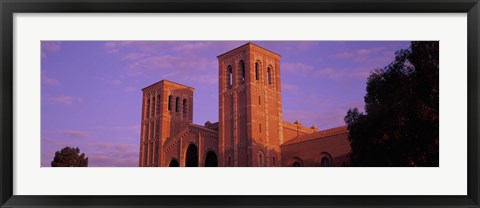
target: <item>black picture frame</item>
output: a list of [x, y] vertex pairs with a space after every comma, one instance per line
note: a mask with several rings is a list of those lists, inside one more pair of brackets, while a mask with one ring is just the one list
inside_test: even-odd
[[[254, 1], [240, 0], [223, 1], [217, 0], [89, 0], [82, 1], [73, 0], [0, 0], [1, 22], [1, 52], [0, 57], [1, 69], [0, 112], [2, 124], [0, 130], [0, 207], [174, 207], [287, 207], [363, 207], [380, 206], [417, 207], [424, 206], [435, 207], [439, 206], [450, 207], [480, 207], [479, 182], [479, 133], [478, 126], [479, 108], [478, 104], [479, 98], [479, 20], [480, 6], [478, 0], [411, 0], [407, 1], [395, 0], [335, 0], [258, 0]], [[468, 195], [464, 196], [310, 196], [35, 196], [13, 195], [13, 111], [15, 107], [13, 101], [13, 14], [18, 13], [118, 13], [128, 13], [188, 13], [192, 12], [235, 13], [255, 13], [259, 12], [274, 13], [321, 13], [325, 12], [332, 13], [467, 13], [468, 23], [468, 176]]]

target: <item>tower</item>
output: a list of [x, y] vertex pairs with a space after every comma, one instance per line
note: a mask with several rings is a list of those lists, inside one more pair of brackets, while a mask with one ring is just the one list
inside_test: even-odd
[[163, 156], [163, 145], [168, 137], [173, 137], [186, 126], [192, 123], [193, 116], [193, 96], [194, 88], [190, 87], [166, 80], [162, 80], [143, 89], [142, 116], [140, 146], [139, 166], [166, 166]]
[[283, 142], [280, 73], [280, 55], [263, 48], [252, 43], [248, 43], [216, 57], [219, 62], [219, 152], [223, 166], [238, 166], [242, 167], [263, 166], [280, 166], [281, 157], [279, 145]]

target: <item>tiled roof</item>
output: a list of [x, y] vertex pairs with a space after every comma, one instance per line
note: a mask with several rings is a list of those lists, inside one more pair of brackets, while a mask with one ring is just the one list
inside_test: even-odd
[[146, 89], [159, 83], [163, 82], [179, 85], [194, 90], [194, 88], [186, 85], [175, 82], [169, 80], [163, 79], [163, 80], [156, 82], [148, 86], [143, 88], [142, 90]]
[[329, 137], [337, 135], [344, 134], [348, 133], [348, 129], [347, 126], [342, 126], [334, 128], [333, 128], [308, 134], [301, 135], [294, 138], [282, 144], [282, 146], [294, 144], [311, 140], [320, 139]]
[[226, 52], [222, 54], [217, 56], [218, 57], [224, 56], [225, 55], [233, 51], [243, 47], [250, 44], [262, 49], [271, 53], [275, 54], [279, 56], [281, 56], [281, 55], [272, 51], [262, 47], [258, 45], [251, 42], [249, 42], [247, 43], [242, 45]]

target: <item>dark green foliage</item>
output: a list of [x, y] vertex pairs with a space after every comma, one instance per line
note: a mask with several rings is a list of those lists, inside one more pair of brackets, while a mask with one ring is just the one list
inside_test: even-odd
[[53, 161], [51, 162], [51, 166], [54, 167], [88, 167], [88, 158], [89, 157], [85, 158], [85, 154], [83, 152], [80, 156], [80, 149], [78, 148], [66, 147], [61, 150], [56, 152]]
[[422, 41], [420, 42], [412, 42], [409, 49], [397, 51], [395, 60], [384, 68], [373, 71], [367, 81], [367, 93], [365, 97], [365, 113], [361, 113], [356, 109], [350, 109], [345, 117], [350, 133], [349, 137], [352, 149], [351, 160], [353, 166], [439, 166], [439, 160], [439, 41]]

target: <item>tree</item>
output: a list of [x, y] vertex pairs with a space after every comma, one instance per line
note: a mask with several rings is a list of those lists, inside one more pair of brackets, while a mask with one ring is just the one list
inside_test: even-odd
[[51, 166], [54, 167], [88, 167], [88, 156], [86, 159], [84, 153], [80, 154], [80, 150], [77, 146], [76, 148], [70, 147], [67, 146], [59, 151], [56, 152], [53, 161], [51, 162]]
[[374, 70], [367, 80], [367, 93], [365, 97], [365, 113], [361, 113], [356, 109], [350, 109], [345, 117], [345, 121], [350, 131], [349, 136], [352, 149], [350, 157], [353, 166], [439, 166], [439, 160], [439, 41], [434, 41], [411, 42], [410, 48], [397, 51], [395, 59], [392, 63], [382, 69]]

